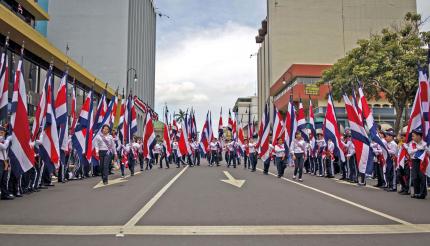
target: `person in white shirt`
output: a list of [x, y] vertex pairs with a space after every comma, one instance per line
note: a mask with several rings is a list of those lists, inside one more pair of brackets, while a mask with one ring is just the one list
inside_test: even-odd
[[9, 170], [10, 170], [8, 154], [8, 150], [10, 145], [11, 140], [11, 136], [6, 136], [6, 128], [2, 126], [0, 126], [0, 182], [1, 200], [13, 200], [14, 196], [9, 192], [8, 187], [8, 178], [10, 174]]
[[[158, 165], [159, 159], [162, 149], [161, 144], [159, 142], [159, 137], [157, 134], [156, 140], [156, 144], [155, 144], [153, 152], [154, 156], [155, 165]], [[162, 168], [161, 166], [158, 168]]]
[[333, 173], [334, 169], [333, 165], [334, 153], [334, 144], [330, 138], [327, 142], [326, 151], [325, 161], [326, 173], [326, 177], [329, 178], [334, 178]]
[[95, 138], [94, 142], [94, 146], [96, 153], [96, 154], [99, 158], [99, 161], [102, 174], [102, 178], [104, 185], [108, 184], [109, 164], [110, 166], [111, 158], [112, 153], [115, 157], [115, 160], [117, 160], [117, 154], [115, 148], [115, 144], [112, 137], [109, 133], [110, 129], [109, 125], [105, 124], [104, 126], [103, 124], [101, 135], [99, 132]]
[[215, 162], [218, 167], [219, 165], [218, 152], [219, 146], [216, 138], [213, 138], [210, 144], [209, 143], [210, 154], [210, 158], [209, 165], [212, 166]]
[[356, 161], [355, 154], [356, 153], [354, 144], [353, 144], [350, 132], [347, 128], [345, 131], [344, 137], [346, 141], [346, 145], [345, 146], [347, 150], [346, 157], [348, 164], [348, 168], [349, 174], [348, 181], [352, 183], [358, 183], [358, 178]]
[[227, 168], [228, 166], [228, 169], [233, 161], [233, 167], [236, 168], [236, 158], [237, 160], [236, 153], [236, 142], [231, 140], [229, 140], [229, 142], [226, 147], [228, 151], [228, 157]]
[[393, 129], [387, 129], [387, 131], [385, 131], [386, 138], [386, 142], [387, 142], [386, 146], [388, 153], [387, 159], [386, 162], [385, 177], [387, 185], [386, 190], [389, 192], [393, 192], [397, 191], [396, 176], [396, 163], [398, 151], [398, 147], [396, 141], [395, 143], [394, 138], [396, 135]]
[[248, 164], [251, 168], [251, 170], [256, 170], [257, 159], [256, 144], [255, 142], [254, 144], [254, 139], [252, 138], [250, 138], [248, 144], [247, 149], [248, 147], [248, 158], [249, 156]]
[[179, 153], [179, 144], [178, 146], [179, 137], [176, 137], [176, 140], [175, 138], [172, 144], [172, 148], [174, 157], [173, 156], [174, 160], [174, 161], [177, 166], [177, 168], [180, 168], [180, 162], [179, 158], [180, 160]]
[[[322, 129], [320, 133], [320, 131], [317, 131], [317, 137], [318, 139], [316, 141], [316, 158], [315, 162], [316, 162], [314, 171], [314, 175], [317, 175], [317, 176], [322, 177], [323, 175], [323, 153], [326, 146], [326, 143], [323, 136]], [[317, 174], [317, 170], [318, 172], [318, 176]]]
[[[422, 139], [422, 130], [423, 129], [419, 128], [412, 131], [412, 142], [408, 144], [404, 144], [404, 146], [407, 150], [412, 160], [411, 176], [411, 180], [414, 188], [414, 194], [410, 197], [417, 199], [425, 199], [427, 194], [426, 175], [424, 174], [425, 170], [420, 170], [424, 168], [422, 166], [421, 155], [428, 154], [429, 150], [427, 147], [427, 143]], [[423, 153], [423, 151], [426, 152], [428, 153]]]
[[280, 178], [284, 175], [284, 170], [285, 172], [286, 165], [285, 161], [286, 161], [285, 155], [285, 151], [284, 142], [282, 137], [279, 137], [277, 141], [277, 143], [274, 147], [275, 157], [275, 162], [277, 169], [278, 173], [277, 177]]
[[294, 170], [293, 179], [296, 179], [297, 173], [298, 175], [298, 179], [299, 181], [303, 181], [302, 177], [305, 158], [306, 144], [302, 137], [301, 132], [296, 132], [295, 137], [295, 138], [292, 143], [290, 152], [294, 161], [295, 168]]
[[387, 143], [385, 139], [386, 137], [385, 133], [381, 130], [378, 133], [378, 134], [384, 146], [381, 146], [375, 142], [372, 142], [371, 145], [373, 151], [375, 155], [374, 160], [375, 169], [375, 173], [377, 180], [377, 184], [373, 186], [375, 187], [385, 187], [386, 185], [384, 174], [385, 165], [386, 161], [383, 154], [383, 147], [386, 148]]
[[198, 166], [200, 166], [200, 144], [195, 137], [194, 140], [191, 144], [191, 148], [193, 152], [194, 156], [193, 157], [193, 163]]

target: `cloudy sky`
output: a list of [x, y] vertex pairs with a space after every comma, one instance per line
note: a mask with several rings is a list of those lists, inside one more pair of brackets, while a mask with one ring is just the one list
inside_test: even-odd
[[[162, 17], [157, 20], [157, 53], [155, 110], [161, 114], [163, 106], [167, 104], [171, 112], [194, 107], [197, 114], [197, 126], [200, 130], [203, 121], [208, 109], [212, 111], [212, 120], [215, 128], [218, 124], [219, 113], [221, 106], [226, 119], [228, 108], [232, 108], [237, 98], [253, 95], [257, 92], [256, 73], [256, 57], [250, 58], [250, 54], [255, 54], [258, 48], [254, 38], [266, 14], [266, 0], [157, 0], [156, 5], [159, 11], [169, 16], [170, 18]], [[417, 0], [418, 10], [425, 18], [430, 16], [430, 0]], [[430, 30], [430, 21], [429, 19], [423, 29]]]

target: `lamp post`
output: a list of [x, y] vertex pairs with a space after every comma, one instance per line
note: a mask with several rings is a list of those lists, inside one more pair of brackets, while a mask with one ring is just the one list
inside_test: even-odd
[[126, 93], [129, 93], [131, 88], [129, 86], [129, 72], [132, 71], [134, 72], [134, 76], [133, 80], [136, 84], [138, 82], [137, 73], [136, 69], [132, 68], [129, 68], [127, 71], [127, 78], [126, 89]]

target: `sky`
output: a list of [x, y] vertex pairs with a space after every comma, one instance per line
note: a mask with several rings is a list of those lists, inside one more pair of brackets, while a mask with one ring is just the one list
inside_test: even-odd
[[[208, 110], [212, 110], [212, 120], [214, 129], [218, 127], [218, 122], [221, 106], [223, 110], [223, 121], [227, 123], [228, 109], [233, 107], [237, 98], [251, 96], [257, 93], [257, 70], [256, 57], [251, 55], [257, 52], [258, 46], [255, 42], [255, 37], [262, 21], [266, 16], [266, 0], [157, 0], [155, 3], [158, 11], [170, 17], [162, 17], [157, 19], [157, 43], [155, 97], [155, 110], [162, 116], [164, 104], [167, 104], [170, 113], [193, 108], [196, 112], [197, 126], [200, 131]], [[417, 0], [417, 9], [424, 19], [430, 16], [430, 0]], [[430, 18], [421, 29], [430, 31]]]

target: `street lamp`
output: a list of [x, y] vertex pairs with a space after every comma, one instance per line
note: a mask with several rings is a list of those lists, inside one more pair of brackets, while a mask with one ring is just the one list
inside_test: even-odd
[[132, 71], [134, 72], [134, 80], [133, 78], [134, 83], [137, 83], [138, 82], [137, 73], [136, 69], [132, 68], [129, 68], [127, 71], [127, 79], [126, 90], [128, 94], [130, 90], [128, 89], [130, 89], [129, 86], [129, 72]]

